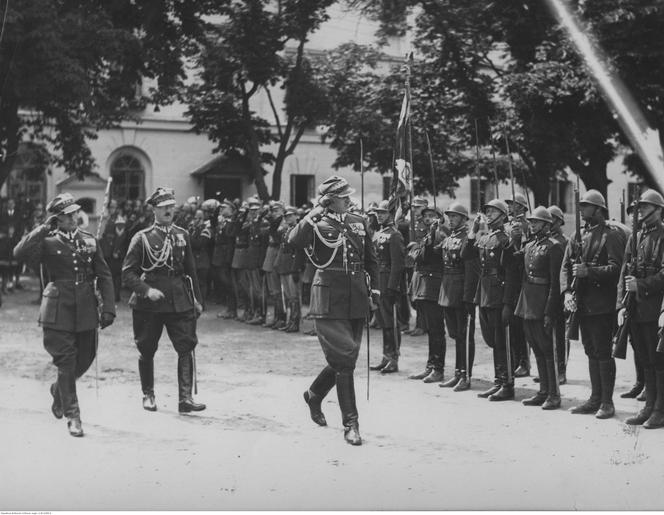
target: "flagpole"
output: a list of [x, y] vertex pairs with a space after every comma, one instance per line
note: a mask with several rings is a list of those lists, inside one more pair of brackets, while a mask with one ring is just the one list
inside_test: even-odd
[[[406, 127], [408, 136], [408, 158], [410, 166], [410, 173], [408, 189], [409, 189], [409, 199], [411, 238], [411, 242], [415, 236], [415, 218], [412, 205], [413, 201], [413, 178], [414, 172], [412, 154], [412, 140], [410, 116], [409, 115], [406, 121], [407, 125]], [[413, 60], [412, 50], [408, 55], [407, 62], [406, 87], [406, 92], [408, 99], [409, 109], [410, 111], [410, 99], [411, 101], [410, 86], [411, 71]]]
[[436, 200], [437, 191], [435, 177], [435, 172], [434, 167], [431, 147], [430, 140], [428, 133], [425, 128], [424, 131], [428, 150], [430, 167], [432, 183], [433, 193], [433, 199], [434, 209], [437, 209]]
[[497, 162], [495, 152], [495, 148], [493, 142], [493, 137], [491, 127], [491, 123], [489, 119], [487, 119], [489, 134], [489, 139], [491, 147], [492, 161], [492, 168], [495, 184], [495, 198], [499, 198], [499, 189], [497, 169]]
[[477, 189], [477, 201], [478, 211], [481, 210], [481, 181], [480, 160], [479, 139], [479, 135], [477, 119], [476, 117], [474, 121], [475, 133], [476, 161], [476, 172], [478, 188]]

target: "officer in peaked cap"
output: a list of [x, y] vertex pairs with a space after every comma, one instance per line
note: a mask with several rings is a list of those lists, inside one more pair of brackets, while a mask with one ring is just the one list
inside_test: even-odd
[[[624, 249], [623, 235], [606, 223], [608, 213], [603, 195], [596, 190], [588, 190], [580, 200], [580, 212], [586, 226], [581, 235], [581, 248], [578, 249], [574, 237], [568, 242], [562, 264], [560, 281], [566, 312], [577, 312], [581, 339], [588, 360], [591, 394], [587, 401], [571, 409], [573, 414], [595, 414], [596, 418], [603, 419], [613, 417], [615, 410], [612, 398], [615, 382], [616, 366], [612, 353], [612, 340], [616, 319], [615, 312], [616, 308], [617, 284], [622, 266]], [[576, 285], [575, 291], [571, 285]]]
[[[411, 217], [415, 217], [413, 225], [404, 220], [397, 226], [404, 237], [404, 242], [407, 247], [412, 243], [422, 242], [428, 233], [428, 228], [423, 221], [422, 211], [429, 206], [428, 200], [420, 195], [413, 198], [411, 205]], [[408, 329], [403, 332], [412, 336], [420, 336], [424, 334], [423, 323], [422, 317], [419, 308], [415, 306], [416, 318], [415, 326], [412, 330]], [[403, 297], [401, 304], [402, 308], [400, 312], [402, 320], [407, 326], [409, 324], [410, 316], [410, 307], [406, 296]], [[407, 253], [405, 261], [407, 276], [407, 283], [410, 284], [414, 271], [414, 259]]]
[[[104, 328], [112, 323], [115, 317], [114, 295], [111, 274], [102, 254], [101, 248], [93, 235], [77, 228], [76, 215], [80, 208], [70, 193], [62, 193], [54, 198], [47, 206], [48, 219], [24, 237], [14, 249], [14, 255], [19, 259], [40, 265], [48, 282], [43, 291], [38, 323], [43, 327], [44, 346], [58, 370], [57, 381], [49, 388], [53, 397], [52, 412], [56, 418], [66, 417], [70, 434], [77, 437], [83, 436], [75, 381], [85, 373], [93, 361], [97, 351], [97, 327]], [[95, 279], [101, 300], [100, 306], [95, 293]]]
[[540, 390], [533, 397], [523, 400], [523, 404], [529, 406], [540, 406], [546, 410], [558, 409], [561, 403], [558, 382], [558, 370], [555, 363], [553, 332], [559, 312], [560, 296], [559, 275], [564, 249], [558, 241], [550, 237], [550, 228], [554, 218], [544, 206], [538, 206], [528, 217], [532, 239], [526, 243], [522, 257], [524, 261], [523, 281], [515, 312], [523, 321], [525, 335], [535, 354], [540, 381]]
[[157, 411], [154, 392], [154, 370], [153, 361], [164, 326], [178, 355], [177, 367], [179, 398], [178, 410], [182, 413], [204, 410], [206, 405], [194, 402], [192, 395], [194, 371], [193, 352], [197, 344], [196, 327], [197, 318], [202, 311], [201, 297], [196, 272], [196, 267], [189, 234], [186, 230], [173, 224], [175, 197], [172, 189], [158, 188], [147, 201], [154, 208], [155, 222], [152, 226], [135, 234], [131, 241], [123, 265], [123, 282], [133, 292], [128, 304], [132, 309], [134, 339], [140, 355], [138, 365], [143, 395], [143, 408], [149, 411]]
[[361, 216], [349, 213], [350, 197], [354, 191], [345, 179], [335, 175], [328, 178], [319, 187], [319, 205], [310, 211], [289, 233], [289, 243], [303, 249], [311, 247], [310, 260], [317, 269], [313, 280], [309, 315], [313, 316], [318, 338], [328, 363], [304, 394], [313, 421], [319, 425], [327, 425], [321, 409], [321, 402], [335, 384], [341, 409], [345, 440], [352, 445], [361, 445], [354, 385], [354, 371], [359, 352], [365, 319], [370, 313], [370, 290], [377, 292], [378, 277], [375, 254], [366, 220]]
[[231, 265], [233, 260], [235, 237], [233, 233], [235, 224], [236, 206], [231, 201], [224, 199], [221, 203], [212, 222], [212, 229], [214, 242], [211, 259], [211, 267], [215, 292], [218, 301], [226, 300], [226, 311], [218, 314], [218, 318], [237, 318], [237, 297], [236, 284], [233, 279]]

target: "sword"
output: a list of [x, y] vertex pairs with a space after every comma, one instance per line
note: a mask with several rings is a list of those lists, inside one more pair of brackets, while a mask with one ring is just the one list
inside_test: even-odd
[[472, 321], [472, 317], [468, 312], [467, 316], [466, 333], [466, 369], [467, 379], [470, 385], [471, 372], [470, 365], [470, 330]]
[[557, 338], [557, 331], [555, 321], [552, 321], [552, 341], [553, 355], [554, 371], [554, 375], [556, 391], [559, 392], [559, 377], [558, 367], [557, 344], [556, 340]]
[[509, 324], [505, 327], [505, 339], [506, 349], [507, 367], [507, 371], [508, 381], [511, 385], [513, 383], [511, 353], [511, 344], [509, 330], [510, 327]]
[[367, 333], [367, 401], [369, 401], [370, 383], [370, 324], [371, 310], [369, 310], [369, 316], [365, 317], [365, 321]]

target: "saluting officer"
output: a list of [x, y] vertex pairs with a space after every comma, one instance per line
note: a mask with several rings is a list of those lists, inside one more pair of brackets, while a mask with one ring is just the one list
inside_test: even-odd
[[[627, 246], [619, 283], [617, 296], [619, 309], [618, 322], [622, 324], [625, 316], [624, 291], [630, 291], [635, 297], [635, 303], [631, 313], [631, 321], [630, 326], [631, 340], [637, 360], [644, 367], [646, 403], [644, 407], [634, 416], [627, 419], [626, 423], [632, 425], [642, 425], [647, 429], [664, 427], [664, 353], [656, 352], [658, 341], [658, 330], [657, 321], [664, 297], [664, 226], [662, 222], [662, 210], [664, 206], [664, 198], [655, 190], [647, 190], [641, 196], [637, 204], [638, 213], [641, 229], [637, 234], [632, 234]], [[630, 275], [624, 265], [635, 259], [636, 275]], [[637, 237], [637, 255], [633, 257], [631, 239]]]
[[300, 274], [304, 268], [305, 255], [303, 250], [289, 243], [289, 233], [297, 222], [297, 210], [292, 206], [287, 206], [284, 212], [283, 223], [279, 233], [281, 240], [275, 269], [280, 281], [280, 291], [283, 295], [279, 302], [283, 300], [285, 305], [289, 310], [289, 316], [286, 324], [279, 328], [288, 333], [299, 332], [301, 315], [300, 295], [299, 286]]
[[[73, 436], [79, 437], [83, 435], [76, 389], [76, 380], [86, 372], [95, 358], [97, 347], [97, 327], [105, 328], [112, 323], [115, 317], [114, 294], [111, 274], [102, 254], [101, 247], [93, 235], [78, 228], [76, 214], [80, 208], [70, 193], [64, 193], [55, 197], [46, 207], [48, 219], [25, 236], [14, 249], [14, 257], [42, 267], [47, 283], [43, 291], [39, 317], [39, 322], [43, 329], [44, 346], [58, 370], [57, 381], [49, 387], [53, 397], [52, 412], [56, 418], [66, 417], [69, 433]], [[94, 284], [95, 278], [102, 302], [99, 308]]]
[[529, 225], [529, 231], [532, 237], [523, 250], [523, 268], [522, 285], [515, 312], [523, 321], [525, 337], [532, 347], [536, 360], [540, 382], [539, 392], [535, 396], [521, 401], [528, 406], [540, 406], [547, 411], [559, 408], [561, 403], [558, 382], [557, 370], [554, 359], [553, 327], [559, 314], [560, 296], [559, 277], [564, 248], [558, 241], [550, 237], [550, 227], [554, 219], [545, 206], [538, 206], [527, 218]]
[[232, 232], [234, 228], [234, 216], [236, 209], [233, 203], [225, 199], [220, 204], [215, 222], [212, 226], [214, 237], [214, 244], [212, 254], [211, 263], [216, 295], [219, 300], [225, 296], [226, 302], [226, 311], [218, 314], [218, 318], [231, 319], [237, 318], [237, 299], [236, 284], [232, 276], [231, 266], [233, 258], [235, 238]]
[[476, 241], [476, 235], [480, 227], [480, 215], [475, 219], [472, 230], [467, 238], [475, 245], [471, 249], [471, 254], [480, 257], [480, 272], [475, 301], [479, 307], [480, 325], [483, 338], [493, 352], [495, 378], [494, 385], [488, 390], [477, 395], [492, 401], [500, 401], [514, 398], [514, 381], [509, 367], [507, 342], [505, 333], [513, 313], [519, 286], [515, 265], [514, 251], [504, 225], [508, 215], [508, 207], [504, 201], [494, 198], [484, 206], [489, 232]]
[[132, 309], [134, 339], [140, 355], [138, 365], [143, 395], [143, 408], [149, 411], [156, 411], [153, 358], [164, 327], [178, 355], [178, 381], [179, 399], [178, 410], [182, 413], [205, 410], [205, 404], [195, 403], [192, 397], [194, 366], [192, 354], [198, 342], [196, 334], [197, 317], [202, 313], [201, 296], [196, 274], [196, 268], [189, 235], [186, 230], [173, 224], [175, 198], [173, 189], [158, 188], [147, 201], [154, 207], [155, 219], [154, 225], [137, 233], [132, 239], [123, 266], [123, 282], [133, 292], [128, 304]]
[[426, 207], [422, 211], [422, 219], [428, 230], [427, 234], [420, 242], [411, 242], [409, 253], [414, 259], [415, 267], [409, 289], [412, 301], [419, 310], [423, 327], [428, 336], [428, 359], [423, 373], [410, 375], [409, 379], [422, 380], [426, 383], [440, 382], [444, 377], [445, 356], [446, 352], [445, 326], [443, 318], [443, 309], [438, 303], [442, 273], [440, 254], [440, 246], [445, 239], [448, 232], [444, 224], [444, 215], [440, 212], [433, 208]]
[[310, 314], [313, 318], [317, 334], [328, 364], [321, 372], [304, 395], [312, 420], [323, 427], [327, 423], [321, 409], [321, 402], [335, 384], [342, 415], [345, 441], [353, 445], [361, 445], [353, 375], [359, 352], [365, 320], [370, 311], [369, 288], [375, 293], [377, 282], [376, 258], [366, 220], [362, 216], [347, 213], [350, 203], [349, 197], [354, 191], [345, 179], [333, 175], [319, 186], [320, 204], [311, 211], [290, 231], [289, 242], [298, 247], [312, 249], [307, 253], [317, 269], [312, 284]]
[[208, 282], [210, 266], [210, 247], [212, 236], [210, 224], [209, 220], [206, 220], [203, 209], [196, 209], [193, 219], [188, 228], [197, 275], [199, 288], [201, 293], [200, 301], [204, 309], [205, 308], [208, 289]]
[[282, 327], [283, 329], [287, 325], [283, 298], [281, 294], [281, 286], [279, 274], [276, 269], [276, 265], [278, 261], [281, 242], [284, 212], [285, 206], [283, 202], [279, 201], [270, 201], [270, 212], [267, 218], [268, 226], [268, 244], [265, 257], [263, 261], [262, 270], [264, 273], [265, 282], [268, 295], [274, 305], [274, 316], [271, 323], [265, 322], [264, 327], [273, 328]]
[[442, 243], [442, 279], [438, 303], [442, 306], [448, 333], [455, 341], [455, 372], [453, 377], [439, 386], [444, 387], [453, 387], [454, 391], [464, 391], [470, 389], [475, 350], [475, 297], [479, 276], [479, 261], [470, 250], [473, 243], [468, 237], [467, 221], [469, 217], [467, 208], [458, 202], [453, 202], [445, 212], [448, 218], [452, 232]]
[[[510, 244], [516, 251], [521, 250], [530, 237], [528, 223], [526, 217], [528, 210], [528, 201], [524, 195], [520, 193], [516, 193], [513, 199], [506, 199], [505, 201], [509, 209], [509, 222], [506, 226], [506, 231], [510, 239]], [[530, 363], [529, 350], [523, 327], [523, 320], [517, 316], [513, 315], [510, 320], [509, 328], [512, 353], [512, 358], [515, 377], [525, 377], [530, 375]], [[521, 277], [523, 273], [523, 264], [522, 260], [516, 260], [516, 271], [517, 277]]]
[[[411, 217], [415, 217], [412, 226], [407, 219], [403, 219], [398, 226], [399, 231], [402, 233], [406, 247], [413, 242], [420, 242], [428, 235], [428, 228], [423, 221], [422, 212], [424, 208], [428, 207], [428, 200], [420, 196], [413, 197], [411, 208]], [[413, 336], [420, 336], [424, 334], [419, 308], [415, 305], [416, 318], [414, 328], [411, 330], [407, 328], [410, 318], [410, 306], [405, 290], [401, 301], [400, 314], [402, 321], [406, 326], [404, 333]], [[405, 259], [406, 277], [407, 284], [410, 284], [414, 271], [414, 259], [406, 253]]]
[[[581, 249], [577, 249], [574, 236], [568, 242], [562, 264], [560, 283], [566, 312], [578, 311], [580, 335], [588, 359], [591, 390], [590, 398], [582, 404], [571, 409], [573, 414], [595, 414], [596, 418], [603, 419], [612, 417], [615, 412], [612, 398], [614, 389], [616, 368], [614, 359], [611, 355], [613, 334], [616, 321], [616, 304], [617, 286], [625, 248], [623, 235], [606, 223], [608, 212], [604, 197], [599, 191], [590, 189], [584, 194], [579, 203], [580, 212], [586, 226], [582, 231]], [[577, 279], [575, 300], [571, 290], [573, 278]], [[577, 263], [573, 257], [579, 256]]]
[[378, 311], [376, 312], [377, 320], [382, 330], [383, 344], [383, 355], [380, 363], [369, 368], [373, 370], [379, 370], [383, 374], [398, 372], [398, 363], [400, 350], [401, 336], [397, 326], [398, 322], [394, 316], [398, 309], [400, 297], [405, 290], [404, 262], [405, 258], [405, 248], [402, 234], [395, 227], [392, 215], [389, 211], [389, 204], [388, 200], [382, 200], [374, 210], [378, 221], [379, 227], [372, 237], [378, 265], [380, 298]]

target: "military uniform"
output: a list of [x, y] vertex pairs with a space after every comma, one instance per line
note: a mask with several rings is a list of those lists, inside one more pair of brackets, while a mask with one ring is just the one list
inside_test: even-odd
[[[560, 384], [566, 383], [566, 366], [569, 355], [569, 345], [566, 344], [565, 325], [565, 320], [562, 297], [559, 297], [559, 303], [558, 312], [554, 322], [556, 329], [555, 334], [556, 342], [556, 347]], [[568, 243], [568, 239], [559, 229], [552, 229], [550, 233], [550, 237], [557, 241], [561, 246], [564, 251]], [[548, 208], [550, 212], [552, 208]]]
[[[179, 410], [183, 412], [203, 410], [205, 405], [194, 403], [192, 399], [193, 373], [193, 352], [198, 342], [196, 334], [197, 313], [196, 309], [200, 302], [201, 296], [196, 273], [196, 267], [189, 234], [186, 230], [173, 224], [163, 225], [156, 223], [151, 227], [141, 231], [132, 238], [123, 266], [123, 283], [133, 292], [129, 301], [132, 311], [134, 338], [140, 355], [138, 363], [142, 389], [144, 396], [144, 408], [150, 411], [156, 410], [154, 399], [154, 372], [153, 361], [164, 326], [178, 355], [178, 369]], [[171, 191], [159, 188], [148, 201], [158, 208], [174, 204], [174, 197]], [[156, 289], [163, 293], [163, 299], [152, 301], [148, 296], [149, 289]]]
[[275, 328], [283, 328], [287, 325], [286, 320], [286, 313], [282, 294], [280, 277], [276, 267], [279, 257], [280, 249], [284, 233], [283, 216], [279, 216], [269, 222], [268, 244], [262, 268], [265, 275], [265, 280], [268, 294], [274, 305], [274, 320], [266, 327]]
[[[300, 275], [304, 267], [305, 255], [302, 249], [289, 243], [289, 234], [292, 228], [284, 223], [279, 231], [281, 242], [275, 265], [275, 271], [278, 273], [286, 307], [289, 309], [289, 317], [288, 322], [283, 329], [287, 332], [299, 332], [301, 313], [300, 298], [298, 285]], [[291, 213], [287, 208], [286, 214]]]
[[[558, 371], [555, 365], [554, 354], [553, 329], [556, 319], [559, 315], [560, 297], [559, 277], [563, 253], [563, 247], [559, 242], [549, 236], [548, 228], [542, 230], [527, 243], [521, 255], [523, 259], [522, 286], [515, 311], [515, 315], [522, 319], [525, 337], [530, 344], [535, 355], [540, 381], [540, 389], [537, 395], [522, 402], [526, 405], [541, 406], [545, 409], [554, 409], [560, 407], [560, 397], [558, 385]], [[540, 206], [534, 210], [530, 219], [552, 223], [552, 217], [544, 206]]]
[[[514, 398], [513, 379], [509, 369], [503, 314], [506, 310], [513, 313], [519, 286], [515, 268], [514, 250], [510, 245], [510, 240], [502, 225], [498, 225], [475, 241], [470, 254], [479, 257], [480, 272], [475, 299], [475, 303], [479, 306], [480, 326], [484, 340], [493, 351], [495, 386], [479, 395], [496, 401]], [[468, 237], [472, 241], [476, 239]]]
[[[423, 221], [421, 216], [417, 216], [412, 226], [409, 221], [405, 220], [398, 225], [399, 230], [402, 234], [404, 239], [404, 244], [407, 248], [411, 242], [420, 242], [424, 240], [428, 234], [428, 227]], [[411, 315], [407, 292], [404, 292], [399, 311], [402, 323], [408, 328]], [[422, 317], [418, 306], [414, 306], [416, 316], [415, 327], [411, 330], [407, 330], [405, 334], [412, 334], [418, 336], [423, 334], [424, 330]], [[413, 275], [415, 270], [415, 262], [414, 257], [406, 253], [405, 259], [406, 281], [409, 286], [411, 284]], [[420, 196], [413, 199], [413, 206], [428, 207], [428, 201]]]
[[218, 215], [217, 222], [212, 228], [213, 236], [214, 240], [211, 261], [211, 267], [216, 297], [220, 300], [225, 299], [227, 310], [226, 317], [234, 319], [237, 315], [237, 303], [235, 287], [235, 283], [232, 278], [231, 266], [233, 259], [235, 238], [230, 234], [233, 227], [233, 222], [232, 218]]
[[199, 302], [205, 307], [207, 298], [209, 274], [211, 264], [210, 255], [210, 246], [212, 239], [211, 227], [208, 220], [198, 225], [191, 223], [189, 227], [190, 240], [196, 271], [200, 293]]
[[[57, 381], [51, 387], [51, 393], [54, 397], [53, 412], [56, 417], [67, 416], [70, 432], [75, 436], [82, 436], [83, 432], [80, 426], [80, 412], [76, 390], [76, 380], [86, 372], [95, 358], [97, 347], [97, 330], [102, 312], [102, 328], [110, 324], [115, 316], [114, 296], [111, 274], [97, 241], [92, 234], [78, 229], [71, 232], [51, 229], [49, 225], [40, 225], [24, 237], [14, 249], [14, 254], [18, 259], [42, 265], [45, 279], [47, 283], [44, 289], [39, 314], [39, 323], [43, 328], [45, 349], [49, 352], [58, 371]], [[79, 208], [71, 195], [65, 193], [57, 196], [46, 208], [50, 215], [75, 213]], [[100, 304], [95, 292], [95, 281], [99, 292]]]
[[[441, 248], [442, 258], [442, 278], [438, 303], [442, 306], [447, 328], [451, 337], [455, 339], [455, 374], [451, 380], [443, 384], [448, 387], [454, 387], [455, 391], [469, 390], [475, 353], [475, 342], [474, 338], [475, 326], [475, 294], [479, 277], [479, 264], [478, 260], [471, 251], [473, 243], [468, 237], [468, 228], [464, 224], [453, 231], [444, 241]], [[466, 353], [466, 341], [468, 337], [468, 357]]]
[[[644, 369], [646, 396], [646, 405], [637, 415], [626, 420], [627, 424], [638, 425], [642, 424], [647, 428], [662, 427], [664, 423], [664, 353], [656, 352], [658, 341], [658, 320], [664, 298], [664, 226], [661, 220], [656, 218], [657, 213], [653, 212], [637, 235], [632, 234], [627, 244], [617, 292], [618, 308], [625, 308], [625, 278], [633, 269], [637, 287], [634, 297], [633, 307], [630, 307], [630, 331], [632, 343], [637, 359]], [[664, 209], [664, 200], [657, 192], [650, 190], [642, 194], [639, 203], [650, 203]], [[636, 256], [632, 255], [632, 240], [636, 236]]]
[[373, 235], [373, 240], [378, 264], [380, 299], [377, 314], [377, 321], [382, 329], [383, 343], [383, 357], [381, 363], [371, 369], [379, 370], [383, 373], [397, 372], [401, 337], [399, 330], [395, 330], [395, 326], [398, 322], [394, 320], [394, 314], [398, 309], [401, 294], [406, 290], [404, 273], [405, 249], [402, 235], [395, 227], [393, 223], [389, 222], [381, 226]]
[[[324, 212], [320, 209], [309, 213], [289, 232], [289, 243], [300, 248], [309, 248], [308, 254], [317, 267], [312, 285], [310, 314], [314, 319], [317, 334], [328, 364], [321, 372], [304, 395], [314, 421], [320, 425], [327, 425], [320, 408], [323, 399], [335, 384], [342, 415], [345, 440], [355, 445], [361, 444], [355, 395], [353, 375], [359, 352], [365, 320], [370, 313], [369, 286], [374, 290], [378, 285], [376, 258], [366, 221], [359, 214]], [[334, 176], [319, 186], [319, 193], [323, 196], [349, 196], [353, 191], [344, 179]]]
[[[248, 278], [250, 301], [251, 308], [253, 315], [247, 322], [252, 325], [259, 325], [264, 323], [265, 319], [263, 300], [264, 295], [263, 291], [262, 274], [261, 268], [267, 251], [267, 246], [268, 231], [261, 214], [256, 216], [249, 224], [246, 273]], [[257, 207], [261, 205], [257, 200]], [[250, 209], [254, 209], [253, 208], [250, 202]]]
[[122, 284], [122, 263], [128, 247], [128, 235], [124, 218], [119, 215], [107, 223], [100, 244], [105, 259], [109, 267], [112, 277], [115, 296], [115, 301], [119, 303]]
[[230, 231], [231, 235], [235, 238], [233, 256], [231, 267], [235, 290], [237, 294], [237, 307], [245, 309], [241, 320], [250, 320], [253, 316], [250, 306], [250, 287], [248, 269], [248, 260], [249, 234], [250, 223], [246, 219], [249, 211], [244, 207], [244, 211], [240, 210], [237, 217], [233, 221]]
[[[581, 236], [580, 260], [588, 269], [587, 277], [577, 278], [576, 293], [576, 307], [579, 319], [579, 328], [584, 350], [588, 358], [591, 383], [591, 395], [587, 402], [573, 409], [572, 413], [596, 413], [597, 418], [610, 418], [614, 412], [612, 397], [615, 380], [615, 362], [611, 355], [611, 343], [616, 320], [615, 305], [617, 286], [623, 259], [624, 245], [623, 235], [608, 225], [603, 219], [597, 221], [594, 226], [587, 226]], [[569, 292], [572, 284], [572, 270], [576, 248], [574, 235], [566, 247], [561, 270], [560, 284], [562, 293]], [[581, 204], [602, 205], [592, 201], [595, 194], [601, 197], [601, 203], [605, 203], [603, 197], [593, 190], [589, 190], [581, 200]]]

